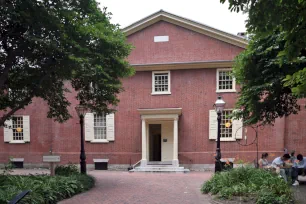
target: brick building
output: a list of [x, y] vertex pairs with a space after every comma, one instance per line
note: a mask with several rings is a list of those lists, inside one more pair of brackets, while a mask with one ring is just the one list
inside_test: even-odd
[[[181, 165], [190, 168], [200, 168], [207, 167], [214, 163], [214, 155], [216, 147], [216, 115], [213, 105], [218, 95], [222, 95], [226, 105], [222, 121], [221, 148], [223, 157], [253, 161], [256, 157], [255, 132], [253, 128], [242, 128], [242, 121], [232, 121], [226, 117], [233, 110], [237, 95], [238, 88], [230, 75], [233, 59], [247, 46], [247, 42], [244, 38], [230, 34], [164, 11], [159, 11], [123, 29], [127, 36], [128, 42], [135, 46], [128, 60], [136, 70], [136, 74], [129, 78], [123, 79], [124, 92], [119, 95], [120, 102], [116, 113], [108, 115], [96, 115], [88, 112], [85, 117], [85, 147], [88, 166], [93, 165], [95, 159], [109, 159], [109, 167], [124, 168], [139, 161], [141, 166], [145, 168], [150, 164], [170, 164], [174, 169]], [[51, 148], [55, 154], [61, 155], [61, 163], [78, 163], [80, 147], [80, 129], [79, 120], [74, 108], [78, 103], [73, 92], [66, 95], [73, 104], [68, 108], [73, 118], [62, 125], [46, 117], [48, 107], [42, 99], [36, 99], [27, 108], [16, 113], [12, 121], [7, 121], [13, 125], [13, 129], [1, 129], [0, 138], [4, 138], [0, 145], [0, 163], [6, 163], [10, 157], [23, 161], [25, 166], [43, 166], [42, 155], [48, 154]], [[281, 155], [284, 148], [306, 154], [305, 145], [306, 132], [303, 128], [306, 111], [302, 111], [297, 115], [278, 119], [274, 125], [258, 129], [258, 143], [259, 153], [268, 152], [273, 156]], [[231, 127], [225, 127], [225, 122], [231, 122]]]

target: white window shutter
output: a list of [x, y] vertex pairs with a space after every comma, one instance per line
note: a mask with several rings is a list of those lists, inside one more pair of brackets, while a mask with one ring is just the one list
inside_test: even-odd
[[217, 118], [217, 114], [215, 110], [210, 110], [209, 113], [209, 139], [217, 139], [217, 131], [218, 125]]
[[12, 121], [13, 120], [7, 120], [6, 119], [5, 124], [7, 127], [4, 127], [4, 142], [10, 142], [12, 140], [13, 136]]
[[242, 139], [243, 130], [242, 125], [243, 127], [242, 119], [238, 119], [240, 120], [233, 120], [232, 125], [232, 132], [233, 138], [238, 139]]
[[85, 118], [85, 141], [90, 141], [94, 140], [94, 114], [92, 113], [86, 113], [84, 120]]
[[107, 114], [106, 117], [106, 130], [107, 140], [110, 141], [114, 141], [115, 139], [115, 128], [114, 117], [114, 113], [110, 113], [112, 114]]
[[23, 116], [23, 132], [24, 142], [30, 142], [30, 117], [28, 116]]

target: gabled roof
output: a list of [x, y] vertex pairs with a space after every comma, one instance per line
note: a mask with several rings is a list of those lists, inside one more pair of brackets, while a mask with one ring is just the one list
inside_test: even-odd
[[244, 38], [225, 32], [211, 27], [195, 21], [176, 15], [170, 13], [162, 10], [159, 11], [148, 16], [122, 29], [126, 34], [128, 36], [153, 24], [160, 21], [165, 21], [185, 28], [217, 39], [234, 45], [239, 47], [246, 48], [248, 41]]

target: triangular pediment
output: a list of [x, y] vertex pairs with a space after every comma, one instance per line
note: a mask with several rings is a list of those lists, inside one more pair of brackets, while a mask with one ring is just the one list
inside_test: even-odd
[[211, 37], [222, 41], [242, 48], [246, 48], [248, 41], [244, 38], [225, 32], [203, 24], [188, 19], [180, 16], [178, 16], [162, 10], [159, 11], [148, 16], [122, 29], [124, 33], [128, 36], [141, 30], [160, 21], [165, 21], [172, 24], [180, 26], [185, 28]]

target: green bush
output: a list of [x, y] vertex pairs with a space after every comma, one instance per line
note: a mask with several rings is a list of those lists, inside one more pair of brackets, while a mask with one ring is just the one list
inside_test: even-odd
[[67, 176], [78, 174], [79, 174], [79, 171], [76, 165], [72, 164], [67, 164], [69, 165], [62, 165], [56, 166], [55, 171], [55, 173], [56, 175]]
[[255, 198], [258, 204], [285, 204], [290, 203], [293, 199], [293, 194], [290, 188], [286, 182], [275, 174], [265, 170], [248, 167], [242, 167], [215, 174], [210, 180], [203, 184], [201, 189], [202, 193], [211, 193], [223, 199], [229, 199], [233, 196], [251, 197]]
[[78, 174], [75, 174], [70, 176], [57, 176], [51, 177], [46, 175], [36, 176], [9, 176], [11, 175], [0, 176], [0, 181], [2, 181], [0, 184], [0, 203], [6, 203], [13, 198], [18, 194], [25, 190], [31, 190], [30, 194], [29, 194], [19, 203], [29, 203], [34, 204], [49, 203], [56, 203], [60, 200], [71, 197], [74, 195], [87, 190], [94, 186], [94, 180], [91, 176]]

